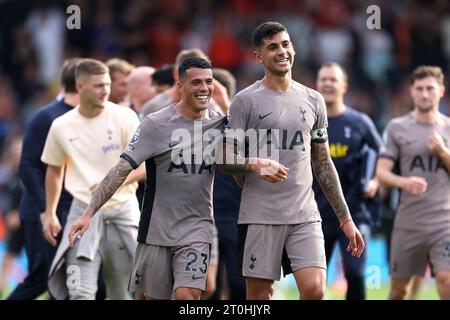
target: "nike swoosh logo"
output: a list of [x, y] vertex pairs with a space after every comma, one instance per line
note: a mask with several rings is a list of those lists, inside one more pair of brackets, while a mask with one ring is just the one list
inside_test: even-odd
[[181, 142], [179, 141], [171, 141], [169, 144], [169, 148], [171, 148], [179, 144]]
[[69, 142], [72, 142], [78, 139], [78, 137], [73, 137], [75, 138], [69, 138]]
[[196, 277], [195, 275], [192, 275], [192, 280], [196, 280], [204, 278], [205, 276]]
[[274, 112], [270, 112], [270, 113], [263, 115], [260, 114], [259, 117], [260, 120], [263, 119], [273, 113]]

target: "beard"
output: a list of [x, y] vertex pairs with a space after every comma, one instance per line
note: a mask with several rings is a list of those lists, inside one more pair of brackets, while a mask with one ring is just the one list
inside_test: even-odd
[[428, 104], [419, 104], [415, 105], [416, 110], [419, 112], [424, 113], [428, 113], [434, 110], [434, 108], [432, 104], [430, 103]]

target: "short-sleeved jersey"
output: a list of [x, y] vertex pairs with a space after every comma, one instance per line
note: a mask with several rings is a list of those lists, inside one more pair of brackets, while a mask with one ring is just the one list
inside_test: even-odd
[[[225, 127], [226, 118], [208, 109], [207, 118], [200, 121], [186, 119], [177, 112], [175, 103], [169, 107], [145, 117], [138, 128], [126, 151], [121, 155], [135, 167], [146, 161], [147, 179], [142, 212], [139, 226], [138, 241], [144, 243], [163, 246], [176, 246], [191, 243], [197, 241], [212, 243], [212, 187], [215, 167], [213, 161], [205, 161], [203, 154], [211, 154], [205, 150], [214, 144], [215, 139], [201, 139], [209, 132], [221, 133]], [[196, 158], [192, 161], [195, 154]]]
[[[87, 203], [91, 200], [92, 193], [89, 189], [100, 183], [112, 167], [116, 165], [122, 152], [127, 146], [134, 132], [139, 124], [139, 119], [133, 110], [108, 102], [104, 109], [97, 117], [87, 118], [80, 114], [78, 107], [53, 120], [41, 158], [42, 162], [49, 165], [60, 166], [66, 165], [65, 186], [67, 191], [75, 198]], [[132, 183], [120, 187], [106, 204], [105, 208], [126, 202], [130, 197], [135, 195], [137, 183]]]
[[400, 176], [415, 176], [424, 177], [427, 182], [427, 189], [425, 193], [419, 196], [413, 195], [405, 191], [401, 191], [399, 205], [396, 216], [394, 228], [417, 231], [421, 230], [431, 231], [438, 226], [450, 225], [450, 177], [449, 173], [439, 158], [431, 153], [427, 146], [428, 137], [434, 131], [441, 135], [448, 147], [450, 140], [450, 118], [442, 114], [438, 115], [437, 121], [433, 124], [419, 123], [411, 113], [402, 117], [396, 118], [389, 122], [384, 132], [385, 146], [381, 153], [381, 157], [386, 157], [399, 162]]
[[[245, 131], [252, 129], [258, 130], [259, 148], [265, 148], [269, 145], [279, 152], [279, 162], [289, 168], [288, 178], [284, 181], [279, 183], [270, 183], [253, 173], [247, 174], [243, 188], [240, 209], [239, 224], [295, 224], [321, 220], [314, 197], [312, 188], [311, 147], [311, 134], [313, 129], [327, 128], [327, 119], [325, 103], [322, 97], [318, 92], [304, 86], [297, 82], [293, 81], [292, 86], [288, 91], [275, 91], [266, 88], [261, 81], [258, 81], [237, 94], [230, 107], [230, 129], [241, 129]], [[241, 146], [246, 142], [242, 139], [236, 136], [237, 143]], [[250, 145], [248, 151], [254, 148]]]
[[[343, 192], [352, 217], [355, 221], [369, 223], [371, 219], [369, 211], [363, 199], [363, 189], [366, 170], [370, 166], [371, 172], [375, 172], [376, 161], [369, 163], [365, 159], [366, 148], [371, 148], [377, 155], [380, 150], [382, 144], [382, 140], [370, 118], [366, 115], [353, 109], [347, 107], [341, 115], [328, 118], [328, 135], [331, 157], [338, 173]], [[338, 220], [333, 210], [315, 178], [313, 187], [321, 216], [323, 220]], [[375, 155], [373, 160], [377, 160]]]

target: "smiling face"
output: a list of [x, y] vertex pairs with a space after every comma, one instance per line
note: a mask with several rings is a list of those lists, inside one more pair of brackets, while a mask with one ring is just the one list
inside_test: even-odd
[[214, 90], [212, 71], [211, 69], [207, 69], [193, 67], [186, 70], [185, 76], [180, 79], [179, 86], [181, 91], [182, 99], [184, 103], [192, 108], [192, 111], [200, 111], [204, 110], [208, 108], [209, 102]]
[[277, 33], [271, 37], [267, 37], [263, 39], [260, 48], [255, 52], [255, 56], [258, 63], [263, 64], [266, 72], [274, 75], [283, 76], [290, 72], [294, 61], [295, 52], [294, 50], [288, 33], [284, 31]]
[[327, 106], [332, 105], [339, 101], [342, 101], [344, 95], [347, 89], [347, 82], [344, 74], [338, 66], [323, 66], [319, 71], [317, 79], [317, 89], [323, 96]]
[[427, 113], [438, 109], [440, 99], [442, 98], [445, 92], [444, 86], [440, 85], [436, 78], [432, 76], [427, 77], [422, 79], [416, 79], [410, 88], [410, 93], [413, 100], [415, 109], [422, 113]]

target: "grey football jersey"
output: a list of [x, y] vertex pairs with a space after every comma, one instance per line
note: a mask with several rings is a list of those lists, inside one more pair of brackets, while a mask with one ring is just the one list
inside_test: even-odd
[[435, 227], [450, 223], [450, 176], [444, 165], [437, 156], [433, 156], [427, 145], [427, 139], [434, 130], [443, 137], [447, 145], [450, 141], [450, 118], [442, 114], [438, 114], [438, 121], [434, 124], [427, 124], [418, 122], [411, 113], [402, 117], [396, 118], [389, 122], [384, 132], [385, 146], [381, 153], [380, 157], [386, 157], [399, 162], [401, 176], [415, 176], [424, 177], [427, 182], [427, 191], [418, 197], [405, 191], [401, 191], [400, 201], [395, 220], [395, 228], [418, 231], [419, 230], [431, 231]]
[[[289, 168], [288, 178], [284, 181], [279, 183], [270, 183], [253, 173], [247, 175], [244, 184], [240, 207], [239, 224], [296, 224], [314, 221], [321, 221], [312, 189], [311, 144], [311, 133], [313, 129], [326, 128], [327, 124], [326, 106], [322, 97], [319, 93], [294, 81], [290, 90], [283, 92], [268, 89], [258, 81], [237, 94], [230, 107], [230, 129], [257, 129], [260, 135], [258, 139], [262, 136], [260, 147], [264, 147], [265, 142], [275, 146], [279, 155], [279, 162]], [[238, 144], [242, 145], [245, 141], [237, 137]]]
[[[132, 164], [135, 169], [145, 160], [147, 173], [146, 187], [139, 226], [138, 241], [144, 243], [163, 246], [174, 246], [187, 244], [197, 241], [212, 243], [212, 188], [214, 173], [214, 163], [204, 161], [202, 152], [210, 143], [206, 139], [202, 139], [202, 134], [213, 128], [219, 133], [224, 130], [226, 118], [208, 109], [208, 118], [201, 121], [188, 120], [182, 117], [176, 110], [175, 103], [165, 109], [145, 117], [136, 131], [127, 149], [121, 156]], [[201, 129], [200, 134], [198, 130], [194, 132], [194, 125]], [[193, 155], [199, 155], [194, 161], [190, 161]]]
[[177, 102], [178, 101], [173, 101], [172, 98], [167, 91], [165, 91], [161, 93], [152, 98], [151, 100], [146, 102], [142, 108], [144, 116], [146, 116], [149, 114], [159, 111], [173, 103]]

